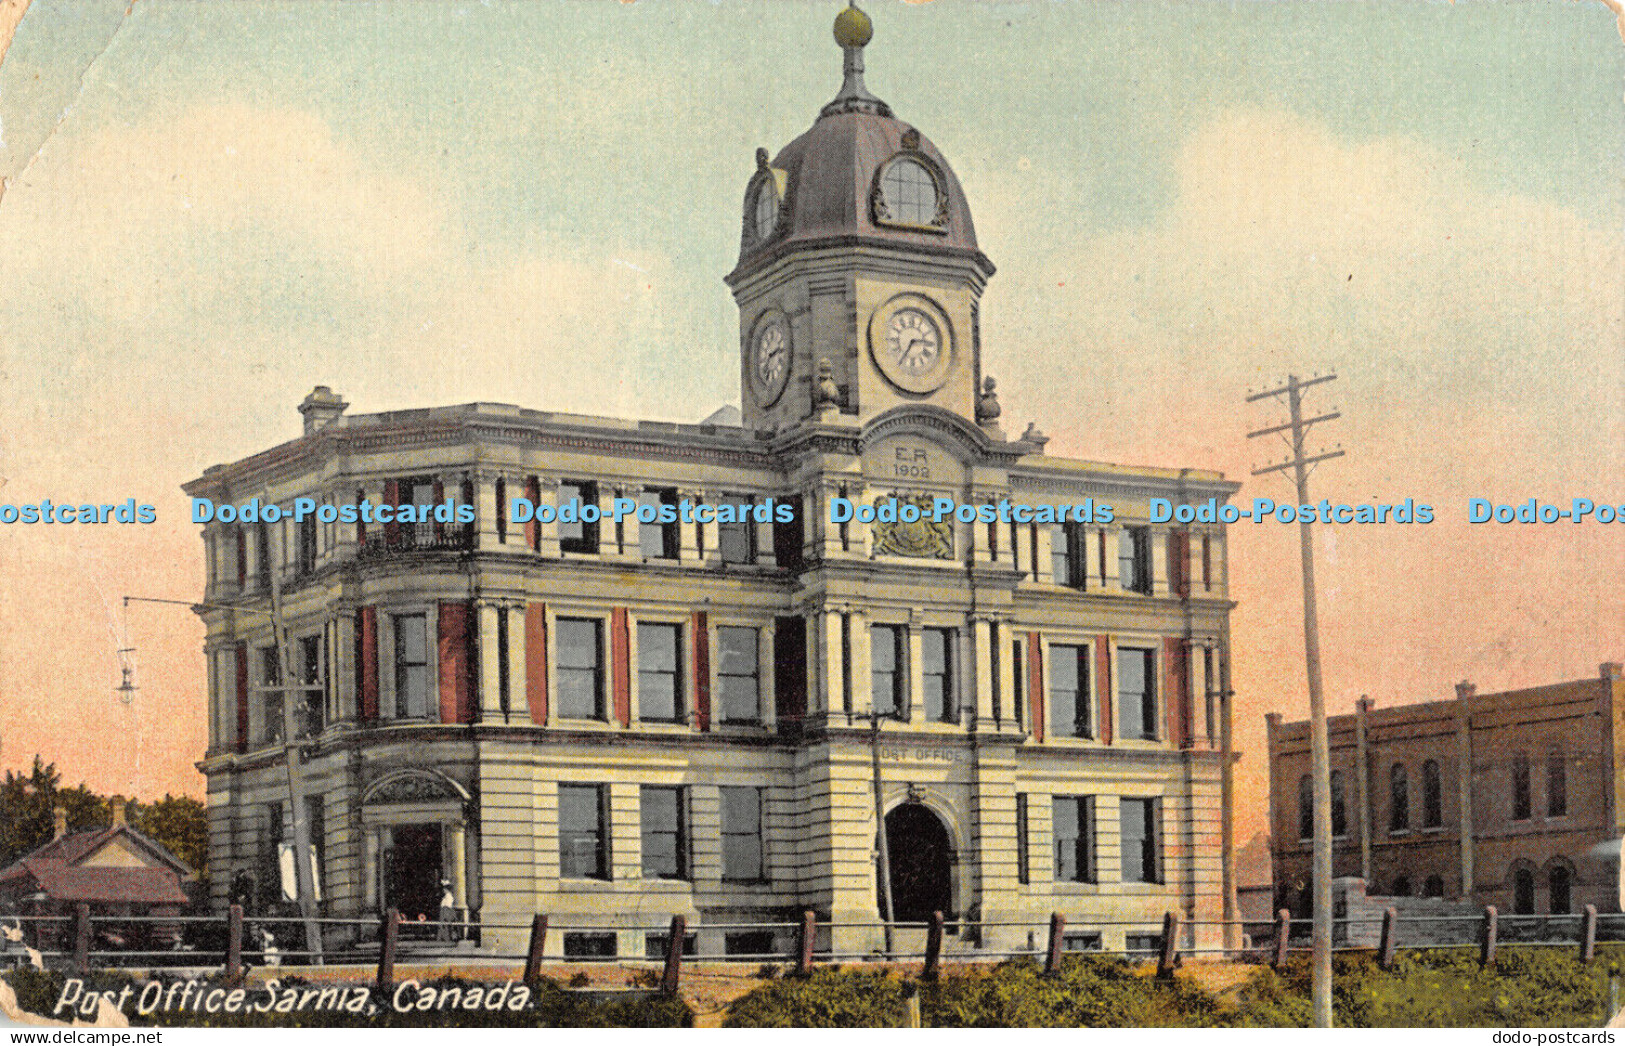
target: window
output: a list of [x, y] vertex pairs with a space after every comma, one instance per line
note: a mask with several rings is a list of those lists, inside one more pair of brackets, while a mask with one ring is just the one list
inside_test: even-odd
[[1118, 568], [1119, 583], [1123, 590], [1145, 594], [1151, 592], [1150, 547], [1149, 528], [1141, 526], [1124, 527], [1119, 535]]
[[1298, 808], [1299, 838], [1305, 840], [1312, 838], [1314, 829], [1313, 790], [1312, 778], [1308, 775], [1304, 775], [1300, 777], [1298, 789]]
[[1201, 567], [1202, 581], [1204, 590], [1211, 590], [1213, 577], [1212, 568], [1212, 540], [1210, 535], [1203, 534], [1201, 540]]
[[429, 696], [428, 648], [426, 614], [394, 616], [395, 714], [397, 718], [424, 718], [428, 716]]
[[415, 507], [413, 515], [414, 522], [401, 530], [405, 544], [417, 547], [427, 547], [432, 545], [436, 537], [436, 526], [431, 509], [436, 503], [435, 491], [436, 483], [431, 479], [423, 478], [404, 481], [408, 503]]
[[564, 936], [564, 954], [566, 959], [583, 959], [614, 958], [617, 954], [617, 937], [616, 933], [596, 932], [566, 932]]
[[1103, 938], [1100, 932], [1064, 932], [1062, 944], [1063, 951], [1072, 952], [1097, 952], [1103, 950]]
[[776, 223], [779, 209], [779, 201], [771, 174], [760, 179], [753, 199], [753, 233], [758, 240], [765, 240], [772, 232]]
[[1091, 712], [1089, 700], [1089, 648], [1084, 645], [1051, 645], [1050, 688], [1050, 729], [1054, 736], [1093, 737]]
[[[676, 515], [678, 499], [675, 489], [667, 488], [651, 488], [643, 491], [639, 497], [639, 539], [641, 555], [649, 559], [665, 559], [676, 560], [679, 556], [679, 525]], [[645, 522], [645, 508], [651, 508], [656, 515], [656, 522]], [[668, 508], [672, 519], [667, 523], [661, 519], [660, 513]]]
[[1394, 881], [1390, 892], [1390, 896], [1399, 897], [1409, 897], [1411, 893], [1411, 883], [1407, 876], [1402, 875], [1397, 877]]
[[1423, 773], [1424, 828], [1436, 828], [1442, 826], [1442, 789], [1440, 769], [1438, 762], [1430, 759], [1424, 762]]
[[268, 525], [262, 522], [255, 525], [256, 583], [261, 592], [269, 591], [271, 584], [270, 531]]
[[1219, 681], [1215, 673], [1217, 666], [1215, 652], [1212, 647], [1203, 647], [1203, 660], [1205, 687], [1204, 702], [1206, 738], [1210, 744], [1217, 742], [1219, 737], [1218, 710]]
[[680, 667], [682, 659], [682, 626], [676, 624], [640, 623], [638, 627], [639, 695], [639, 713], [642, 720], [665, 722], [683, 722], [686, 716]]
[[1549, 913], [1553, 915], [1566, 915], [1572, 913], [1571, 874], [1567, 866], [1562, 864], [1554, 864], [1548, 872], [1549, 888]]
[[297, 540], [297, 568], [300, 576], [315, 571], [318, 547], [317, 539], [318, 531], [318, 520], [315, 512], [305, 515], [298, 523]]
[[1120, 802], [1122, 877], [1123, 882], [1155, 883], [1160, 881], [1160, 861], [1158, 851], [1158, 801], [1154, 799], [1125, 799]]
[[1125, 732], [1134, 737], [1151, 740], [1158, 738], [1157, 702], [1154, 684], [1155, 666], [1154, 651], [1148, 649], [1120, 648], [1118, 661], [1119, 669], [1119, 708], [1124, 719]]
[[560, 784], [558, 788], [559, 820], [560, 874], [564, 878], [608, 879], [608, 832], [607, 790], [604, 786]]
[[722, 506], [733, 506], [742, 517], [735, 522], [718, 522], [718, 551], [723, 562], [731, 564], [748, 564], [756, 561], [756, 534], [755, 525], [749, 515], [754, 501], [748, 496], [722, 498]]
[[763, 790], [753, 787], [720, 787], [723, 880], [740, 882], [760, 882], [765, 880], [764, 852], [762, 826]]
[[1023, 653], [1022, 640], [1012, 640], [1011, 648], [1012, 666], [1012, 718], [1018, 727], [1023, 726], [1025, 715], [1026, 689], [1026, 675], [1027, 668]]
[[1332, 836], [1338, 838], [1346, 837], [1347, 831], [1345, 778], [1342, 771], [1331, 771], [1329, 780], [1330, 786]]
[[758, 630], [746, 627], [725, 626], [717, 628], [718, 656], [719, 715], [722, 723], [755, 723], [760, 721], [759, 656]]
[[1435, 874], [1428, 877], [1425, 882], [1423, 892], [1424, 898], [1442, 899], [1445, 895], [1444, 881], [1441, 876]]
[[1063, 882], [1092, 882], [1096, 880], [1094, 845], [1094, 797], [1056, 796], [1053, 800], [1053, 833], [1055, 852], [1055, 880]]
[[[645, 937], [645, 958], [653, 960], [662, 960], [667, 956], [668, 944], [670, 940], [670, 933], [648, 933]], [[685, 956], [694, 956], [697, 952], [697, 935], [691, 932], [684, 935], [681, 954]]]
[[[321, 901], [323, 897], [323, 872], [326, 866], [325, 859], [326, 826], [324, 797], [319, 795], [305, 796], [306, 824], [310, 847], [311, 877], [314, 900]], [[297, 882], [295, 878], [294, 883], [294, 896], [288, 899], [297, 901]]]
[[953, 644], [951, 631], [947, 629], [928, 628], [922, 631], [922, 681], [926, 715], [931, 721], [953, 723], [957, 721], [959, 710], [954, 688], [952, 665]]
[[1084, 540], [1084, 531], [1081, 524], [1073, 523], [1052, 524], [1051, 545], [1052, 573], [1055, 584], [1081, 589], [1086, 588], [1086, 562]]
[[935, 180], [930, 171], [918, 161], [904, 157], [895, 160], [887, 166], [881, 180], [881, 190], [884, 207], [883, 219], [914, 225], [929, 225], [937, 223], [938, 205], [938, 192]]
[[1547, 765], [1547, 815], [1552, 818], [1567, 816], [1567, 784], [1566, 763], [1563, 755], [1560, 751], [1554, 750], [1548, 754]]
[[1129, 954], [1159, 954], [1162, 949], [1162, 937], [1160, 933], [1126, 933], [1125, 938], [1125, 952]]
[[1390, 832], [1409, 831], [1410, 823], [1408, 792], [1408, 774], [1403, 764], [1394, 763], [1390, 771]]
[[640, 805], [642, 848], [642, 874], [644, 879], [685, 879], [688, 875], [688, 851], [684, 796], [682, 788], [645, 786], [640, 789]]
[[1512, 765], [1512, 820], [1528, 820], [1531, 815], [1531, 805], [1530, 761], [1527, 753], [1520, 752], [1514, 755]]
[[[561, 551], [565, 552], [593, 554], [599, 549], [599, 523], [596, 517], [598, 502], [598, 486], [594, 481], [564, 480], [559, 485], [558, 503], [561, 518], [558, 527]], [[584, 506], [591, 506], [593, 518], [591, 522], [582, 522], [580, 509]], [[563, 520], [566, 509], [573, 502], [579, 502], [574, 509], [569, 511], [570, 521]]]
[[1015, 826], [1016, 836], [1018, 883], [1029, 884], [1031, 879], [1029, 832], [1029, 797], [1027, 793], [1018, 793], [1016, 797], [1016, 822]]
[[905, 628], [893, 625], [871, 625], [871, 692], [874, 710], [881, 715], [902, 715], [906, 681], [906, 661], [904, 646]]
[[780, 957], [775, 954], [773, 931], [739, 931], [724, 933], [724, 953], [728, 956], [761, 958], [768, 959]]
[[559, 618], [557, 622], [558, 644], [556, 673], [559, 693], [559, 717], [575, 719], [604, 719], [603, 684], [602, 621], [595, 619]]
[[[302, 636], [298, 643], [300, 676], [300, 684], [307, 687], [323, 687], [324, 678], [321, 635]], [[304, 690], [295, 706], [303, 709], [302, 736], [314, 736], [320, 733], [324, 727], [325, 689]]]
[[1533, 870], [1526, 867], [1519, 867], [1513, 873], [1513, 914], [1522, 915], [1534, 914], [1535, 906], [1535, 876]]
[[259, 740], [266, 743], [279, 743], [285, 739], [284, 692], [278, 689], [281, 685], [280, 658], [278, 648], [274, 645], [261, 648], [261, 698], [260, 702], [261, 716]]

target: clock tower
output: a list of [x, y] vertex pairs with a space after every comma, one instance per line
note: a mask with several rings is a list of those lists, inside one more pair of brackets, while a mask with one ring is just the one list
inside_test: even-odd
[[844, 54], [842, 87], [811, 128], [771, 158], [760, 148], [744, 195], [739, 262], [726, 279], [739, 305], [743, 420], [746, 429], [786, 430], [813, 421], [839, 421], [859, 425], [897, 406], [932, 405], [974, 421], [981, 380], [978, 301], [993, 266], [977, 247], [970, 211], [957, 178], [939, 149], [865, 87], [863, 51], [874, 33], [869, 17], [853, 5], [837, 15], [833, 33]]

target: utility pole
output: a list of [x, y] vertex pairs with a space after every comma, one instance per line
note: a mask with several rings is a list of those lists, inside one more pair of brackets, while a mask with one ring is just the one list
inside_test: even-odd
[[886, 957], [890, 959], [894, 951], [894, 914], [889, 847], [884, 819], [884, 801], [879, 752], [880, 738], [880, 718], [878, 712], [871, 710], [871, 757], [874, 803], [877, 827], [878, 855], [878, 876], [883, 907], [883, 929]]
[[[1311, 943], [1313, 1026], [1327, 1028], [1332, 1027], [1331, 975], [1332, 919], [1331, 879], [1332, 871], [1331, 810], [1328, 732], [1323, 692], [1313, 556], [1312, 515], [1298, 511], [1302, 575], [1305, 653], [1311, 717], [1310, 727], [1313, 813], [1313, 922]], [[1335, 379], [1335, 373], [1303, 380], [1292, 374], [1284, 386], [1248, 395], [1246, 402], [1286, 396], [1290, 422], [1248, 433], [1248, 439], [1278, 433], [1290, 433], [1291, 457], [1280, 463], [1253, 470], [1254, 477], [1289, 469], [1293, 470], [1299, 507], [1311, 505], [1308, 483], [1310, 465], [1344, 455], [1342, 450], [1306, 455], [1305, 439], [1312, 426], [1341, 417], [1337, 411], [1305, 419], [1302, 407], [1303, 390]]]
[[311, 848], [301, 768], [302, 754], [296, 731], [297, 718], [290, 695], [302, 696], [310, 692], [324, 692], [322, 686], [291, 684], [291, 656], [286, 627], [282, 614], [279, 578], [273, 569], [271, 577], [271, 607], [269, 611], [249, 607], [125, 595], [123, 604], [138, 602], [186, 606], [196, 610], [213, 609], [271, 617], [281, 679], [279, 685], [256, 688], [264, 692], [281, 691], [285, 761], [294, 833], [294, 855], [296, 892], [304, 927], [309, 963], [318, 965], [322, 960], [322, 939], [315, 906]]

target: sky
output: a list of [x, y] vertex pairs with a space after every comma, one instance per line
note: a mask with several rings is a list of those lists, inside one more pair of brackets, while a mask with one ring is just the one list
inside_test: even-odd
[[[362, 412], [483, 400], [595, 414], [695, 421], [738, 396], [737, 311], [721, 280], [737, 255], [741, 201], [758, 145], [775, 152], [807, 127], [840, 84], [830, 2], [289, 3], [33, 0], [0, 71], [0, 503], [142, 501], [159, 507], [155, 525], [99, 528], [0, 526], [0, 768], [54, 759], [69, 781], [140, 796], [202, 791], [194, 765], [207, 742], [201, 628], [185, 607], [121, 606], [123, 594], [199, 599], [204, 567], [180, 483], [299, 434], [298, 403], [314, 384], [330, 384]], [[1625, 525], [1469, 526], [1466, 498], [1625, 501], [1625, 275], [1621, 255], [1625, 50], [1611, 10], [1590, 0], [1507, 2], [874, 2], [868, 85], [944, 151], [967, 192], [982, 249], [999, 267], [982, 301], [983, 368], [998, 378], [1007, 430], [1036, 420], [1059, 456], [1220, 471], [1245, 483], [1241, 497], [1291, 498], [1286, 480], [1248, 475], [1282, 453], [1244, 438], [1280, 416], [1244, 396], [1289, 374], [1338, 373], [1311, 401], [1343, 413], [1322, 435], [1348, 453], [1316, 470], [1313, 492], [1337, 502], [1424, 500], [1439, 510], [1431, 526], [1323, 527], [1315, 535], [1330, 710], [1447, 698], [1459, 679], [1489, 691], [1588, 677], [1625, 654]], [[1296, 526], [1238, 524], [1231, 532], [1241, 836], [1264, 826], [1264, 712], [1306, 715]], [[140, 689], [120, 699], [120, 648]]]

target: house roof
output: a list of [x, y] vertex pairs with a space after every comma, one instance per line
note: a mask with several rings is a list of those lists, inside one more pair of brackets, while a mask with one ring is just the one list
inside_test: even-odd
[[[0, 871], [0, 887], [45, 892], [52, 900], [65, 902], [183, 904], [188, 900], [179, 882], [193, 871], [159, 843], [124, 823], [114, 826], [75, 833], [48, 842]], [[116, 841], [146, 863], [140, 866], [102, 865], [87, 863]]]

